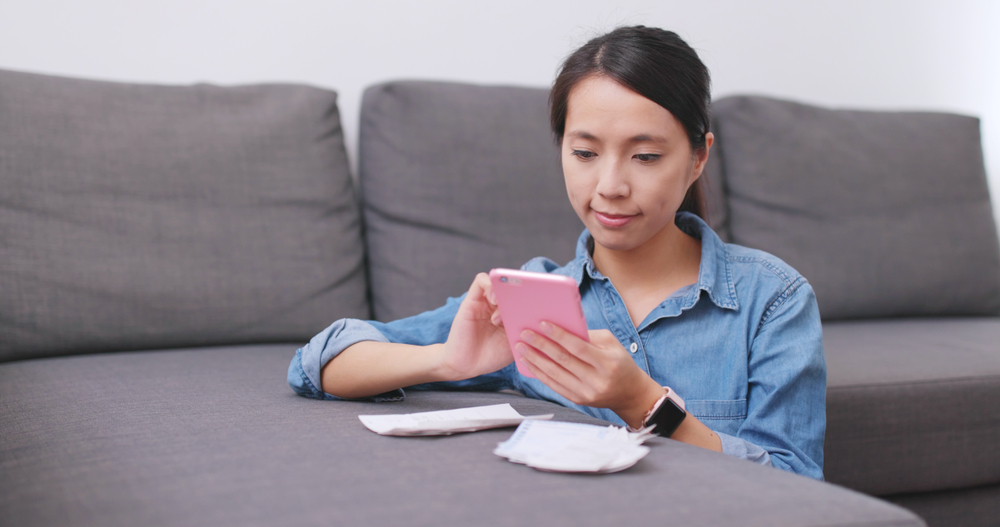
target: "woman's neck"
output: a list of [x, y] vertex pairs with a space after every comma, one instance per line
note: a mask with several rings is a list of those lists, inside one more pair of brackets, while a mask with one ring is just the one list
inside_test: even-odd
[[595, 242], [593, 256], [594, 262], [598, 270], [609, 278], [624, 301], [634, 325], [638, 326], [653, 309], [674, 292], [683, 287], [697, 282], [701, 256], [701, 242], [680, 230], [675, 224], [671, 223], [643, 245], [625, 251], [608, 249]]

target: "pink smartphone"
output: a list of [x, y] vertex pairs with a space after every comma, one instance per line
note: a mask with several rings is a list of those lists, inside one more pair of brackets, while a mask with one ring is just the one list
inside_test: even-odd
[[[521, 333], [527, 328], [540, 333], [540, 322], [546, 321], [558, 326], [589, 342], [588, 327], [583, 313], [578, 286], [574, 280], [566, 276], [498, 268], [491, 270], [489, 274], [507, 337], [512, 350], [520, 338]], [[518, 370], [525, 377], [536, 378], [521, 360], [514, 359]]]

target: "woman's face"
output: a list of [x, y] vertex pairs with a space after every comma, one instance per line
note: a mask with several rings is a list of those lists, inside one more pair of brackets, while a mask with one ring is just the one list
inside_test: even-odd
[[665, 227], [671, 225], [688, 188], [701, 174], [712, 140], [711, 133], [706, 139], [706, 148], [694, 154], [683, 126], [670, 112], [652, 101], [603, 76], [591, 76], [578, 83], [569, 93], [565, 132], [561, 147], [562, 165], [569, 198], [573, 207], [598, 244], [610, 250], [628, 251], [656, 242], [658, 236], [666, 232]]

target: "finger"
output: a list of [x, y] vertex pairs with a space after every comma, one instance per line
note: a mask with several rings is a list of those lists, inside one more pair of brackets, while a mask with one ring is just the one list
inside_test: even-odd
[[525, 362], [532, 374], [544, 384], [560, 395], [577, 404], [581, 404], [578, 395], [567, 387], [551, 376], [545, 371], [526, 360]]
[[557, 393], [577, 404], [586, 404], [585, 398], [581, 397], [580, 390], [583, 386], [580, 380], [541, 353], [520, 341], [516, 347], [517, 352], [533, 375]]
[[472, 281], [462, 302], [462, 304], [481, 303], [483, 298], [482, 285], [480, 277], [481, 273], [479, 273]]
[[463, 304], [469, 303], [469, 308], [474, 310], [477, 318], [489, 318], [494, 325], [499, 325], [494, 319], [497, 308], [495, 298], [491, 301], [492, 287], [489, 277], [486, 273], [478, 273], [471, 284]]
[[[584, 365], [568, 354], [552, 346], [541, 349], [535, 345], [522, 342], [517, 343], [518, 348], [525, 360], [533, 364], [535, 368], [541, 370], [549, 377], [554, 379], [562, 385], [574, 391], [578, 391], [585, 384], [579, 368]], [[574, 362], [568, 367], [555, 358], [560, 356]], [[542, 341], [547, 340], [542, 337], [538, 337]]]
[[575, 373], [588, 365], [562, 347], [557, 343], [538, 333], [528, 330], [524, 330], [520, 336], [521, 340], [543, 353], [551, 360], [562, 367]]
[[[608, 382], [612, 379], [620, 379], [623, 371], [638, 369], [628, 352], [611, 332], [606, 330], [598, 330], [588, 333], [592, 338], [591, 342], [587, 342], [553, 324], [547, 324], [551, 337], [562, 339], [567, 345], [563, 346], [552, 340], [553, 349], [542, 344], [532, 344], [537, 348], [549, 355], [573, 374], [579, 380], [579, 387], [571, 386], [581, 397], [587, 400], [593, 395], [606, 393], [609, 387]], [[561, 352], [573, 358], [564, 360], [557, 354]], [[568, 381], [563, 381], [563, 385], [569, 385]]]
[[490, 280], [487, 274], [481, 272], [476, 275], [470, 288], [470, 293], [474, 291], [478, 294], [483, 295], [488, 289], [491, 290], [490, 284]]
[[594, 352], [595, 349], [592, 343], [588, 342], [558, 326], [544, 320], [540, 325], [540, 329], [544, 336], [569, 353], [575, 358], [593, 367], [597, 362], [597, 358]]
[[588, 333], [591, 343], [599, 347], [608, 344], [620, 343], [617, 338], [607, 329], [601, 329], [599, 330], [589, 330]]
[[519, 341], [515, 346], [515, 352], [522, 357], [525, 361], [534, 365], [536, 369], [542, 369], [551, 376], [556, 376], [565, 379], [566, 375], [572, 376], [572, 373], [565, 369], [562, 365], [555, 361], [546, 353], [523, 341]]
[[630, 353], [614, 335], [609, 330], [594, 330], [589, 332], [591, 349], [593, 356], [593, 364], [596, 370], [613, 376], [623, 367], [629, 371], [635, 362]]
[[497, 302], [491, 279], [490, 279], [488, 274], [484, 273], [478, 273], [474, 282], [478, 284], [483, 296], [492, 306], [496, 306]]

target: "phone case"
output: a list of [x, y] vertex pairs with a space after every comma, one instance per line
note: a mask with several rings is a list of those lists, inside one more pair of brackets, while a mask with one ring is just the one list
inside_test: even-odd
[[[588, 330], [582, 307], [578, 286], [574, 280], [566, 276], [499, 268], [491, 270], [489, 274], [507, 337], [512, 350], [520, 340], [520, 335], [526, 328], [540, 333], [539, 325], [543, 320], [554, 324], [589, 342]], [[535, 378], [526, 365], [515, 358], [515, 362], [519, 372], [526, 377]]]

